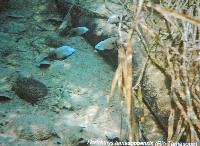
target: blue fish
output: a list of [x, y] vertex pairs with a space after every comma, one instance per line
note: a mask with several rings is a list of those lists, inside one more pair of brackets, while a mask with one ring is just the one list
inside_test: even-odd
[[117, 37], [113, 37], [109, 38], [105, 40], [98, 43], [95, 47], [95, 49], [99, 50], [100, 51], [107, 50], [111, 50], [117, 48]]
[[69, 33], [69, 36], [80, 36], [84, 34], [90, 30], [86, 27], [75, 27], [77, 28], [72, 28]]
[[58, 60], [65, 59], [69, 56], [73, 54], [76, 50], [73, 48], [69, 46], [65, 45], [65, 46], [60, 47], [49, 53], [48, 58], [51, 60]]

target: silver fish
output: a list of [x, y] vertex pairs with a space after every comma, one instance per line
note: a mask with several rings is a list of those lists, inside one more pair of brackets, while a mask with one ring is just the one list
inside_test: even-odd
[[69, 36], [79, 36], [84, 34], [90, 30], [86, 27], [75, 27], [77, 28], [72, 28], [69, 32]]
[[111, 50], [117, 47], [117, 37], [113, 37], [109, 38], [105, 40], [98, 43], [95, 47], [95, 49], [99, 50], [100, 51], [107, 50]]
[[48, 59], [52, 60], [56, 60], [65, 59], [69, 56], [73, 54], [76, 50], [73, 48], [69, 46], [65, 45], [65, 46], [60, 47], [56, 49], [48, 54]]
[[116, 24], [120, 22], [120, 16], [118, 15], [113, 15], [109, 16], [109, 17], [107, 21], [108, 23], [112, 24]]
[[72, 26], [71, 21], [71, 16], [70, 15], [66, 15], [63, 20], [63, 21], [59, 27], [60, 32], [61, 31], [65, 31], [64, 30], [71, 27]]

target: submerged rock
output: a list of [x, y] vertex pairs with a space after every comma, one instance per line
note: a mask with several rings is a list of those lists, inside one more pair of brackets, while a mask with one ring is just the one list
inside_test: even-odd
[[10, 142], [14, 141], [14, 138], [8, 135], [0, 133], [0, 144], [2, 144], [2, 146], [9, 143]]
[[35, 60], [37, 64], [38, 64], [47, 59], [48, 57], [48, 55], [43, 53], [41, 54], [39, 54], [36, 58]]
[[0, 102], [5, 102], [11, 100], [11, 98], [7, 96], [3, 95], [0, 94]]
[[45, 38], [45, 45], [47, 45], [49, 47], [55, 48], [60, 47], [64, 45], [64, 42], [60, 40], [58, 40], [60, 39], [55, 37], [49, 36]]
[[9, 48], [0, 48], [0, 56], [1, 58], [5, 58], [12, 54], [13, 52], [13, 50]]
[[5, 29], [9, 30], [8, 31], [8, 33], [19, 34], [25, 31], [26, 30], [26, 26], [22, 23], [10, 22], [6, 27]]
[[69, 46], [65, 45], [65, 46], [60, 47], [49, 53], [48, 58], [50, 60], [60, 60], [65, 59], [69, 56], [73, 54], [76, 50], [73, 48]]
[[8, 1], [10, 0], [0, 0], [0, 11], [8, 5]]
[[54, 127], [54, 131], [56, 135], [56, 136], [60, 138], [64, 146], [65, 145], [70, 145], [83, 146], [87, 146], [85, 141], [87, 141], [86, 138], [87, 140], [87, 135], [84, 130], [84, 127], [76, 126], [67, 125], [66, 123], [56, 123]]
[[27, 140], [36, 141], [40, 141], [45, 140], [49, 138], [53, 135], [53, 124], [52, 119], [49, 118], [49, 117], [42, 115], [27, 114], [23, 114], [19, 116], [18, 116], [10, 122], [8, 124], [4, 129], [9, 135], [14, 136], [18, 138]]
[[50, 67], [51, 65], [50, 61], [46, 60], [44, 60], [42, 61], [38, 63], [37, 62], [37, 67], [39, 67], [41, 69], [46, 69]]
[[111, 24], [118, 24], [120, 21], [120, 19], [123, 21], [122, 22], [126, 23], [131, 22], [131, 17], [133, 17], [129, 14], [124, 14], [123, 13], [122, 18], [119, 17], [121, 16], [119, 15], [116, 14], [109, 16], [107, 22]]
[[15, 83], [12, 88], [19, 97], [31, 103], [35, 103], [36, 102], [41, 98], [42, 98], [47, 95], [48, 91], [47, 87], [42, 83], [36, 80], [31, 77], [19, 77], [15, 82]]

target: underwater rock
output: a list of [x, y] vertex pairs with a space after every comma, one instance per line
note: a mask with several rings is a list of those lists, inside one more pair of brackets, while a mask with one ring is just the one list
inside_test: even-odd
[[0, 11], [7, 6], [9, 0], [0, 0]]
[[10, 22], [6, 27], [6, 28], [8, 31], [8, 33], [19, 34], [25, 31], [26, 30], [26, 26], [22, 23]]
[[9, 135], [16, 135], [17, 138], [24, 139], [28, 140], [37, 141], [45, 140], [49, 138], [53, 135], [53, 124], [52, 119], [44, 115], [43, 115], [24, 114], [18, 116], [10, 122], [8, 124], [4, 129]]
[[80, 145], [80, 143], [83, 143], [83, 145], [86, 138], [84, 137], [87, 136], [87, 135], [84, 130], [84, 127], [76, 126], [72, 126], [65, 123], [56, 123], [54, 127], [54, 131], [56, 135], [56, 136], [60, 138], [64, 146], [65, 145]]
[[3, 4], [8, 2], [10, 0], [0, 0], [0, 4], [3, 5]]
[[56, 26], [62, 22], [62, 19], [58, 17], [54, 16], [55, 17], [51, 16], [49, 17], [48, 17], [44, 20], [46, 21], [51, 23], [51, 24]]
[[110, 137], [112, 136], [108, 137], [110, 136], [106, 136], [107, 140], [111, 142], [119, 142], [120, 140], [120, 138], [116, 136]]
[[44, 53], [40, 54], [36, 57], [36, 59], [35, 60], [37, 64], [38, 64], [43, 61], [47, 59], [48, 57], [48, 55]]
[[[110, 16], [109, 17], [107, 21], [108, 23], [113, 24], [118, 24], [120, 21], [120, 15], [115, 14]], [[127, 23], [131, 22], [131, 17], [133, 17], [129, 15], [131, 14], [123, 14], [122, 17], [122, 22]]]
[[75, 110], [74, 109], [74, 108], [71, 103], [66, 100], [63, 100], [59, 101], [58, 105], [57, 105], [59, 109], [65, 109], [71, 111]]
[[65, 6], [66, 8], [65, 4], [65, 0], [55, 0], [55, 3], [57, 8], [60, 15], [64, 15], [66, 13], [66, 9]]
[[41, 61], [41, 62], [37, 64], [37, 67], [42, 68], [40, 69], [45, 69], [49, 68], [51, 64], [50, 61], [46, 60], [45, 60]]
[[10, 142], [14, 141], [14, 137], [11, 137], [11, 136], [0, 133], [0, 144], [2, 144], [2, 146], [9, 143]]
[[80, 138], [77, 143], [76, 146], [89, 146], [90, 144], [89, 145], [88, 140], [81, 138]]
[[80, 36], [84, 34], [90, 30], [86, 27], [75, 27], [77, 28], [72, 28], [69, 32], [69, 36]]
[[48, 59], [51, 60], [60, 60], [65, 59], [69, 56], [73, 54], [76, 50], [73, 48], [69, 46], [65, 45], [65, 46], [60, 47], [56, 49], [48, 54]]
[[12, 90], [13, 89], [18, 96], [28, 102], [33, 103], [37, 102], [40, 98], [42, 98], [47, 95], [48, 91], [47, 87], [42, 83], [36, 80], [31, 77], [20, 77], [15, 81], [15, 85], [14, 83]]
[[0, 48], [0, 57], [3, 58], [7, 57], [13, 53], [13, 50], [9, 48]]
[[60, 41], [59, 38], [54, 37], [50, 36], [49, 36], [45, 38], [45, 45], [49, 46], [50, 47], [55, 48], [60, 47], [64, 45], [64, 42]]
[[0, 95], [0, 102], [5, 102], [11, 100], [11, 98], [7, 96], [3, 95]]
[[95, 47], [95, 49], [99, 50], [100, 51], [109, 50], [113, 50], [111, 49], [117, 48], [117, 37], [112, 37], [110, 38], [109, 38], [105, 40], [98, 43]]

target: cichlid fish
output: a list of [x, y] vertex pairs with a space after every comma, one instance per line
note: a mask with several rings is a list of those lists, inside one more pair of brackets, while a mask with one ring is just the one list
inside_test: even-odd
[[64, 30], [71, 27], [72, 26], [71, 21], [71, 16], [70, 15], [66, 15], [63, 20], [63, 21], [59, 27], [60, 32], [61, 31], [65, 31]]
[[53, 60], [60, 60], [65, 59], [69, 56], [73, 54], [76, 50], [73, 48], [69, 46], [65, 45], [65, 46], [60, 47], [56, 49], [48, 54], [48, 59]]
[[108, 18], [107, 22], [111, 24], [116, 24], [120, 22], [120, 16], [118, 15], [112, 15]]
[[84, 34], [90, 30], [86, 27], [75, 27], [77, 28], [72, 28], [69, 32], [69, 36], [79, 36]]
[[99, 50], [100, 51], [107, 50], [111, 50], [117, 47], [117, 38], [116, 37], [112, 37], [110, 38], [109, 38], [105, 40], [98, 43], [95, 47], [95, 49]]

